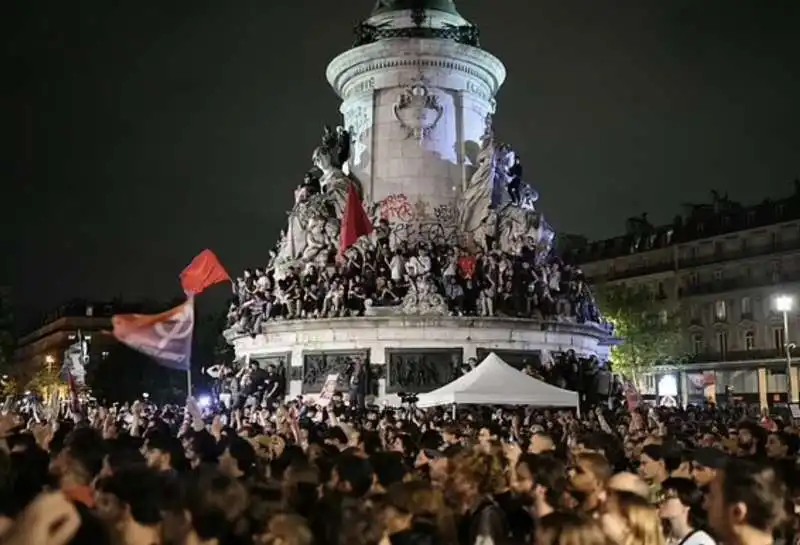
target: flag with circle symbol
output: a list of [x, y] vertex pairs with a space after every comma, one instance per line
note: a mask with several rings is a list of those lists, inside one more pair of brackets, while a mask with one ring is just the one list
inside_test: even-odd
[[113, 334], [117, 340], [133, 349], [148, 355], [162, 366], [178, 370], [189, 370], [194, 322], [194, 300], [190, 297], [186, 302], [170, 310], [154, 315], [132, 314], [121, 314], [112, 316]]

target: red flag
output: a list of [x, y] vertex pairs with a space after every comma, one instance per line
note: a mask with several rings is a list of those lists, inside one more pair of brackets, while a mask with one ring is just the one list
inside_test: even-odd
[[186, 302], [165, 312], [154, 315], [130, 314], [115, 315], [112, 317], [113, 335], [118, 341], [136, 350], [153, 357], [160, 365], [179, 370], [189, 370], [194, 320], [193, 298], [190, 297]]
[[215, 284], [231, 280], [229, 275], [216, 256], [211, 250], [205, 249], [193, 259], [191, 263], [181, 272], [180, 276], [181, 284], [185, 292], [189, 295], [196, 295], [202, 292], [209, 287]]
[[373, 226], [364, 209], [353, 182], [348, 185], [348, 194], [341, 225], [340, 240], [340, 254], [342, 254], [362, 236], [366, 235], [372, 232]]

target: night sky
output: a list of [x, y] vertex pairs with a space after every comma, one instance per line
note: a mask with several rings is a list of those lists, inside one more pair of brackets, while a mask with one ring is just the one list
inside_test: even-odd
[[[176, 275], [194, 254], [206, 247], [214, 249], [232, 273], [265, 261], [292, 201], [292, 191], [307, 169], [323, 123], [337, 124], [339, 102], [323, 76], [328, 61], [352, 44], [352, 27], [372, 10], [373, 0], [239, 0], [227, 3], [209, 0], [73, 1], [2, 2], [0, 23], [4, 44], [0, 99], [0, 222], [0, 283], [12, 284], [20, 314], [54, 306], [71, 297], [169, 297], [179, 292]], [[526, 180], [541, 193], [540, 207], [557, 230], [597, 238], [619, 235], [627, 217], [646, 211], [654, 221], [669, 222], [685, 202], [708, 200], [709, 190], [727, 191], [733, 200], [752, 202], [788, 194], [800, 172], [800, 6], [798, 0], [527, 0], [458, 0], [460, 13], [481, 27], [483, 46], [504, 61], [510, 74], [498, 97], [497, 132], [522, 155]]]

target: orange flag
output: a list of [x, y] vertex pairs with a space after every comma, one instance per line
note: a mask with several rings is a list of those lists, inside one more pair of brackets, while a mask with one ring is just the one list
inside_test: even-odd
[[189, 370], [194, 322], [194, 311], [193, 298], [190, 297], [185, 303], [162, 313], [153, 315], [133, 314], [121, 314], [112, 316], [113, 335], [120, 342], [155, 359], [160, 365], [177, 370]]
[[196, 295], [202, 292], [209, 287], [215, 284], [231, 280], [229, 275], [216, 256], [211, 250], [205, 249], [193, 259], [191, 263], [181, 272], [180, 277], [181, 284], [184, 291], [187, 295]]
[[348, 194], [341, 225], [340, 238], [340, 247], [339, 251], [341, 255], [361, 237], [370, 233], [373, 231], [373, 226], [364, 209], [353, 182], [348, 185]]

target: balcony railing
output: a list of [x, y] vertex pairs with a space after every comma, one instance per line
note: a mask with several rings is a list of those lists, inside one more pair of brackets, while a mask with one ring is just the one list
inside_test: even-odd
[[719, 352], [714, 352], [710, 351], [697, 354], [690, 357], [688, 362], [693, 363], [728, 362], [735, 361], [749, 361], [775, 359], [779, 359], [784, 357], [783, 349], [770, 349], [742, 350]]
[[704, 265], [715, 264], [784, 252], [800, 250], [800, 239], [796, 239], [723, 252], [716, 252], [710, 255], [701, 256], [683, 259], [678, 259], [677, 264], [671, 259], [667, 261], [652, 264], [633, 267], [618, 271], [613, 271], [600, 275], [591, 275], [589, 280], [598, 283], [621, 280], [670, 271], [684, 270]]
[[729, 261], [761, 256], [787, 251], [800, 250], [800, 238], [795, 240], [779, 241], [764, 245], [749, 247], [723, 252], [716, 252], [710, 255], [699, 256], [685, 259], [680, 259], [678, 264], [680, 269], [685, 269], [704, 265], [721, 263]]
[[800, 281], [800, 271], [789, 271], [772, 274], [762, 275], [752, 277], [722, 279], [685, 286], [679, 289], [679, 297], [685, 297], [703, 295], [716, 294], [743, 289], [763, 287], [773, 285], [777, 285]]
[[589, 279], [593, 282], [598, 283], [620, 280], [671, 271], [674, 270], [674, 264], [671, 259], [670, 261], [634, 267], [618, 271], [612, 271], [602, 275], [591, 275]]

